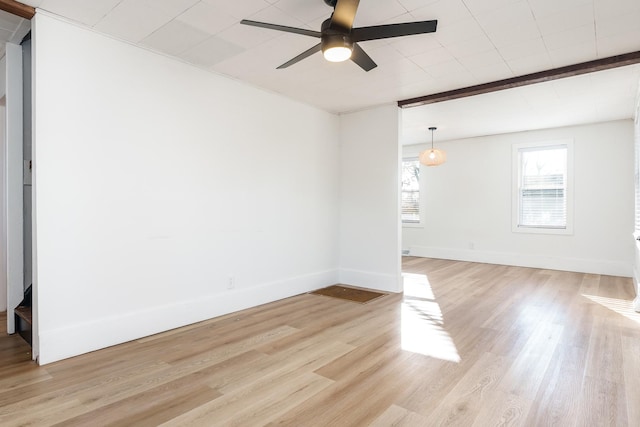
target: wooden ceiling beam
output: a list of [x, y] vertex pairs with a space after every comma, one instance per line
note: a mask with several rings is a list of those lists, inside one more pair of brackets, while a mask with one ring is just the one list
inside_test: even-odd
[[7, 12], [25, 19], [31, 20], [35, 14], [35, 8], [13, 0], [0, 0], [0, 10]]
[[539, 72], [478, 85], [463, 88], [414, 98], [398, 101], [398, 106], [402, 108], [406, 108], [452, 100], [467, 97], [544, 82], [625, 66], [640, 63], [640, 51], [629, 53], [576, 64]]

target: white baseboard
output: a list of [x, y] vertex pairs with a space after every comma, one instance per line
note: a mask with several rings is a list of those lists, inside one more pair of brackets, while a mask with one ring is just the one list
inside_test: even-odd
[[527, 267], [586, 273], [628, 277], [633, 277], [633, 268], [629, 263], [605, 260], [598, 260], [574, 258], [499, 252], [443, 248], [413, 246], [409, 248], [411, 256], [445, 259], [493, 264]]
[[79, 319], [78, 323], [62, 328], [40, 331], [39, 336], [40, 349], [39, 361], [41, 365], [130, 341], [205, 320], [304, 293], [338, 283], [338, 270], [325, 271], [263, 284], [246, 289], [238, 289], [187, 301], [130, 312], [86, 322]]
[[380, 291], [397, 293], [402, 291], [402, 281], [400, 271], [397, 275], [393, 275], [349, 269], [339, 269], [339, 282], [342, 284], [378, 290]]

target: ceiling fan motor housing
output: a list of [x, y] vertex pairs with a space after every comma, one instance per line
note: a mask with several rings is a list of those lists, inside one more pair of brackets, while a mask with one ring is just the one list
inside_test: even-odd
[[331, 19], [327, 19], [322, 23], [321, 30], [322, 35], [321, 38], [321, 44], [323, 52], [330, 48], [339, 47], [345, 47], [353, 51], [353, 42], [351, 39], [350, 31], [335, 26], [331, 27]]
[[322, 43], [322, 52], [330, 48], [341, 47], [345, 47], [349, 49], [349, 50], [353, 50], [353, 44], [348, 35], [338, 34], [323, 34], [321, 39]]

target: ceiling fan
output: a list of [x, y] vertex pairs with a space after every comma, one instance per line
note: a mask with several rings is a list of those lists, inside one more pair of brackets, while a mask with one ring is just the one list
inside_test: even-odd
[[437, 20], [424, 21], [383, 25], [353, 28], [353, 23], [360, 0], [323, 0], [326, 4], [334, 8], [333, 15], [322, 23], [321, 31], [316, 31], [248, 20], [241, 20], [242, 24], [309, 36], [321, 39], [321, 42], [276, 68], [279, 69], [286, 68], [310, 56], [318, 51], [322, 51], [324, 56], [328, 61], [339, 62], [350, 59], [367, 72], [378, 66], [356, 42], [436, 32]]

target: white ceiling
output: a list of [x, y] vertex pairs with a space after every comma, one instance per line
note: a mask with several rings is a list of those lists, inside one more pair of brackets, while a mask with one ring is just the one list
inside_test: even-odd
[[20, 43], [24, 37], [30, 30], [30, 23], [29, 21], [0, 10], [0, 58], [4, 56], [5, 50], [5, 42]]
[[434, 135], [434, 141], [440, 141], [540, 129], [624, 119], [633, 117], [640, 76], [640, 64], [629, 66], [502, 91], [412, 108], [404, 109], [402, 117], [402, 141], [404, 145], [431, 142], [430, 125], [438, 128]]
[[[322, 21], [330, 16], [331, 10], [322, 0], [22, 0], [27, 4], [81, 23], [96, 30], [194, 64], [198, 66], [336, 113], [352, 111], [372, 106], [640, 50], [640, 0], [361, 0], [354, 26], [438, 19], [437, 33], [360, 43], [379, 66], [367, 73], [350, 61], [337, 64], [325, 62], [320, 53], [281, 71], [276, 67], [317, 43], [317, 39], [238, 24], [241, 18], [318, 30]], [[406, 111], [407, 139], [416, 143], [418, 128], [433, 125], [442, 127], [442, 137], [448, 139], [478, 134], [511, 131], [529, 123], [535, 127], [631, 117], [634, 108], [628, 97], [634, 96], [640, 74], [637, 66], [624, 70], [605, 72], [601, 77], [585, 76], [423, 107]]]

